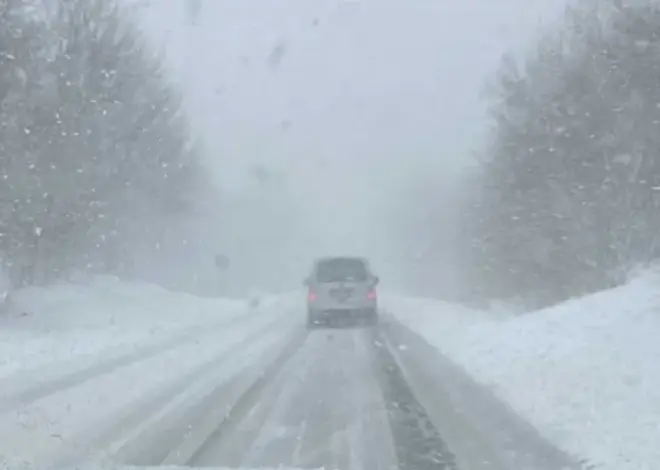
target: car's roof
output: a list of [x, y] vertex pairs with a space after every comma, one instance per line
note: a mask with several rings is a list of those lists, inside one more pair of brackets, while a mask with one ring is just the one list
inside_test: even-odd
[[358, 256], [344, 255], [342, 256], [324, 256], [326, 257], [317, 258], [315, 262], [317, 263], [325, 261], [344, 260], [354, 260], [366, 262], [366, 258], [364, 257]]

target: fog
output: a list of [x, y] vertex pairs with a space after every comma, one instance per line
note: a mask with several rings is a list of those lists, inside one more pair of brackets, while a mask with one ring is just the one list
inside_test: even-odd
[[[328, 254], [361, 254], [369, 256], [384, 282], [391, 287], [430, 293], [451, 291], [461, 280], [459, 260], [453, 259], [454, 222], [462, 179], [474, 169], [472, 152], [480, 148], [488, 127], [482, 93], [504, 51], [522, 50], [543, 23], [561, 11], [562, 5], [553, 0], [482, 0], [409, 2], [398, 0], [339, 1], [335, 0], [243, 1], [203, 0], [194, 19], [185, 0], [155, 0], [141, 6], [140, 16], [155, 47], [163, 52], [173, 79], [183, 89], [194, 132], [203, 147], [209, 174], [221, 189], [221, 198], [203, 201], [210, 210], [197, 220], [199, 234], [214, 234], [200, 242], [199, 259], [221, 251], [232, 259], [229, 271], [220, 274], [228, 292], [287, 289], [298, 285], [313, 257]], [[426, 226], [443, 227], [440, 243], [437, 230], [425, 231]], [[420, 279], [430, 279], [426, 286], [420, 286]]]

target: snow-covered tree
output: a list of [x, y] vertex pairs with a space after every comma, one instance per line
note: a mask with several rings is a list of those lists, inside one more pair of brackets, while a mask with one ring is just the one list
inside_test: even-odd
[[112, 0], [72, 0], [58, 3], [55, 9], [48, 12], [26, 7], [26, 2], [0, 0], [0, 90], [0, 176], [5, 180], [0, 187], [0, 250], [6, 263], [21, 265], [41, 280], [59, 276], [72, 269], [91, 269], [130, 274], [126, 261], [131, 260], [135, 251], [158, 246], [167, 235], [167, 224], [177, 224], [176, 215], [189, 210], [189, 199], [199, 182], [199, 171], [179, 98], [167, 81], [157, 57], [152, 55], [130, 21]]
[[621, 282], [631, 267], [657, 259], [658, 253], [660, 165], [660, 82], [656, 79], [660, 70], [660, 10], [654, 1], [631, 4], [586, 1], [568, 11], [563, 30], [541, 37], [536, 50], [521, 64], [509, 58], [504, 60], [492, 94], [493, 139], [484, 162], [477, 196], [470, 201], [466, 223], [474, 284], [480, 287], [480, 295], [491, 297], [524, 297], [542, 305]]

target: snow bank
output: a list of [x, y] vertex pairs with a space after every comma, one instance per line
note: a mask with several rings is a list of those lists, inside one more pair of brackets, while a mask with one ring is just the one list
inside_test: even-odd
[[27, 314], [31, 319], [23, 324], [33, 328], [47, 329], [92, 328], [111, 326], [139, 327], [156, 322], [160, 324], [173, 322], [182, 325], [207, 319], [209, 315], [216, 315], [221, 312], [233, 311], [242, 306], [241, 301], [212, 298], [203, 298], [179, 292], [170, 291], [155, 285], [141, 282], [124, 282], [112, 276], [97, 276], [84, 283], [72, 284], [62, 284], [45, 288], [32, 287], [12, 293], [11, 310], [14, 316]]
[[127, 283], [111, 277], [97, 277], [82, 284], [63, 284], [46, 288], [29, 288], [12, 293], [8, 311], [0, 316], [0, 378], [17, 371], [22, 371], [45, 364], [112, 350], [125, 351], [127, 347], [151, 341], [156, 341], [183, 329], [199, 327], [215, 322], [225, 322], [247, 311], [245, 302], [234, 300], [200, 298], [185, 294], [172, 292], [147, 283]]
[[153, 435], [160, 429], [185, 433], [186, 413], [199, 404], [222, 383], [232, 390], [238, 385], [231, 381], [255, 373], [287, 344], [302, 321], [289, 313], [295, 296], [288, 294], [265, 298], [263, 308], [249, 308], [247, 301], [203, 298], [168, 291], [153, 285], [125, 282], [103, 276], [77, 284], [65, 284], [48, 288], [31, 288], [12, 294], [12, 310], [0, 318], [0, 456], [41, 464], [88, 456], [101, 460], [107, 453], [133, 452], [133, 443]]
[[[29, 462], [27, 462], [17, 459], [8, 459], [3, 456], [0, 456], [0, 470], [40, 470], [36, 466]], [[190, 467], [174, 466], [114, 466], [112, 470], [190, 470]], [[282, 467], [272, 468], [261, 467], [253, 470], [304, 470], [297, 468], [280, 466]], [[86, 465], [80, 469], [83, 470], [110, 470], [105, 466], [100, 465], [96, 466]], [[206, 467], [206, 470], [237, 470], [226, 467]], [[245, 467], [241, 467], [241, 470], [252, 470], [249, 468]], [[317, 470], [326, 470], [321, 468], [320, 468]], [[307, 470], [315, 470], [313, 469], [304, 469]]]
[[446, 303], [419, 299], [385, 298], [384, 305], [401, 321], [462, 366], [480, 382], [490, 387], [546, 436], [570, 453], [583, 457], [600, 468], [616, 470], [657, 468], [660, 461], [660, 336], [660, 274], [646, 273], [624, 286], [585, 297], [527, 315], [509, 317], [474, 311]]

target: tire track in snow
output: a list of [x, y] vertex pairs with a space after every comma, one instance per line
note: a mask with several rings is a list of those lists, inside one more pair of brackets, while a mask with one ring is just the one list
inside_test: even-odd
[[459, 468], [468, 468], [478, 470], [502, 470], [519, 469], [556, 470], [583, 469], [577, 459], [563, 452], [541, 436], [538, 430], [522, 418], [507, 404], [495, 396], [492, 391], [476, 382], [467, 372], [444, 356], [417, 334], [391, 317], [386, 317], [381, 330], [384, 338], [413, 392], [455, 456]]
[[376, 351], [376, 363], [378, 379], [387, 405], [389, 420], [400, 470], [457, 470], [455, 457], [450, 451], [446, 443], [413, 393], [386, 340], [382, 337], [380, 332], [375, 332], [372, 338], [372, 342]]
[[201, 456], [208, 450], [209, 446], [221, 440], [227, 435], [232, 433], [249, 414], [258, 400], [262, 391], [268, 386], [284, 367], [295, 355], [300, 349], [306, 339], [306, 335], [298, 335], [284, 348], [258, 377], [246, 389], [231, 406], [230, 410], [225, 414], [223, 418], [195, 451], [191, 453], [186, 462], [186, 466], [194, 466]]
[[[164, 418], [159, 414], [167, 409], [170, 403], [185, 395], [196, 386], [206, 381], [216, 373], [216, 379], [223, 383], [229, 373], [235, 370], [226, 363], [237, 357], [243, 357], [257, 341], [264, 341], [264, 346], [276, 342], [267, 335], [280, 320], [276, 319], [263, 325], [236, 341], [231, 341], [210, 357], [153, 394], [149, 392], [138, 400], [127, 405], [125, 410], [118, 414], [117, 420], [105, 426], [84, 432], [83, 436], [72, 437], [73, 442], [83, 442], [89, 451], [95, 453], [103, 452], [105, 458], [122, 461], [131, 458], [133, 444], [137, 443], [142, 449], [140, 453], [145, 459], [158, 461], [158, 457], [153, 456], [154, 452], [146, 452], [147, 442], [154, 440], [149, 434], [158, 434], [156, 423]], [[74, 464], [77, 458], [73, 455], [62, 459], [57, 466], [68, 467]], [[160, 460], [164, 459], [169, 449], [165, 446], [161, 452]], [[218, 373], [223, 370], [227, 372], [222, 378]], [[278, 337], [277, 332], [271, 336]]]
[[373, 366], [375, 356], [369, 342], [368, 329], [353, 329], [314, 330], [308, 334], [303, 345], [286, 364], [277, 371], [273, 380], [254, 396], [249, 398], [242, 414], [237, 414], [231, 427], [210, 439], [198, 455], [186, 464], [193, 466], [245, 467], [250, 468], [286, 466], [306, 468], [326, 468], [392, 470], [396, 465], [387, 412]]
[[[121, 354], [109, 360], [93, 364], [46, 381], [32, 381], [26, 386], [16, 386], [17, 376], [11, 376], [0, 381], [0, 413], [11, 411], [67, 389], [75, 387], [100, 376], [112, 373], [122, 368], [147, 360], [164, 353], [186, 345], [198, 340], [201, 334], [205, 335], [214, 334], [216, 331], [248, 322], [255, 318], [249, 315], [233, 318], [230, 322], [214, 325], [210, 329], [208, 325], [193, 328], [185, 331], [185, 333], [169, 337], [127, 353]], [[52, 369], [52, 365], [30, 372], [31, 376], [39, 376], [41, 370], [47, 371]]]

